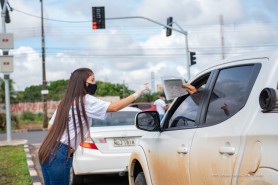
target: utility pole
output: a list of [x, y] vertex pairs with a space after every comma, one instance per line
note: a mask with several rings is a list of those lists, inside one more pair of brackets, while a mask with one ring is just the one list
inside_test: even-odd
[[43, 128], [47, 128], [48, 124], [47, 107], [47, 94], [48, 94], [46, 78], [45, 67], [45, 42], [44, 29], [44, 25], [43, 8], [43, 0], [40, 0], [41, 4], [41, 27], [42, 45], [42, 92], [41, 90], [43, 105]]
[[155, 74], [152, 70], [151, 75], [151, 91], [152, 93], [156, 92], [155, 89]]
[[125, 80], [123, 80], [123, 90], [122, 88], [123, 92], [123, 98], [125, 98]]
[[220, 15], [220, 27], [221, 41], [222, 56], [222, 60], [226, 59], [225, 58], [224, 53], [225, 52], [224, 49], [224, 42], [223, 27], [223, 15]]

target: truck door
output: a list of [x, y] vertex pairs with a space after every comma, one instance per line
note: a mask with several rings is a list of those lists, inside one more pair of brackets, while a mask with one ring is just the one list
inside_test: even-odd
[[218, 72], [215, 78], [215, 83], [211, 83], [204, 105], [202, 109], [202, 113], [200, 117], [200, 124], [196, 130], [196, 131], [191, 148], [190, 157], [190, 174], [192, 185], [212, 184], [215, 185], [227, 185], [231, 184], [234, 176], [235, 176], [234, 171], [235, 165], [238, 158], [241, 142], [242, 133], [246, 124], [245, 123], [249, 121], [244, 109], [254, 83], [259, 71], [260, 65], [258, 64], [250, 64], [246, 65], [238, 66], [217, 70]]

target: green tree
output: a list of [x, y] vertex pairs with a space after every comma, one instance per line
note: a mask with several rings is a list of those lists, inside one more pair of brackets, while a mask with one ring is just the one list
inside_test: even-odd
[[[17, 98], [19, 102], [33, 102], [42, 101], [42, 94], [41, 96], [42, 85], [31, 86], [24, 89], [26, 90], [17, 93]], [[68, 80], [59, 80], [49, 83], [51, 84], [47, 86], [48, 91], [49, 89], [48, 100], [60, 100], [64, 94], [65, 91], [68, 83]]]
[[65, 92], [67, 88], [68, 82], [68, 80], [59, 80], [51, 82], [48, 88], [49, 91], [48, 98], [49, 99], [57, 101], [61, 99], [63, 97]]
[[[0, 89], [1, 87], [0, 91], [1, 95], [0, 93], [0, 102], [3, 103], [5, 102], [5, 80], [1, 78], [0, 79]], [[10, 96], [10, 100], [11, 102], [15, 102], [16, 100], [16, 93], [15, 93], [13, 85], [14, 83], [12, 79], [9, 79], [9, 86]]]
[[129, 90], [127, 86], [120, 84], [113, 84], [109, 82], [107, 82], [97, 81], [98, 91], [97, 89], [96, 95], [99, 96], [119, 96], [121, 98], [126, 97], [135, 91]]
[[36, 85], [38, 86], [32, 86], [25, 88], [26, 89], [22, 92], [18, 94], [18, 100], [22, 102], [22, 101], [25, 102], [34, 102], [41, 101], [42, 97], [41, 93], [42, 87], [41, 85]]
[[[132, 90], [128, 89], [128, 87], [122, 84], [115, 84], [108, 82], [97, 81], [98, 89], [96, 92], [96, 96], [118, 96], [122, 98], [126, 97], [135, 92]], [[40, 85], [36, 85], [38, 86], [31, 86], [24, 89], [26, 90], [19, 92], [17, 92], [17, 101], [20, 102], [33, 102], [42, 101], [42, 97], [41, 92], [42, 86]], [[50, 82], [47, 88], [49, 90], [48, 99], [49, 100], [59, 101], [64, 95], [68, 84], [68, 80], [56, 80], [58, 81], [54, 81]], [[141, 97], [136, 100], [136, 102], [153, 102], [159, 97], [159, 93], [153, 93], [145, 92]]]
[[146, 92], [142, 94], [135, 102], [153, 102], [158, 98], [159, 98], [160, 93], [157, 92], [155, 93]]

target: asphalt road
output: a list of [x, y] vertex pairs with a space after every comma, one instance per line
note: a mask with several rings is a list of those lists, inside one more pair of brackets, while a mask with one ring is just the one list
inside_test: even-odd
[[[47, 133], [47, 131], [30, 131], [28, 132], [24, 132], [12, 133], [11, 138], [12, 136], [12, 140], [23, 139], [29, 140], [28, 141], [28, 143], [31, 144], [38, 144], [42, 143], [42, 142], [45, 137]], [[1, 133], [0, 136], [0, 140], [6, 140], [7, 138], [6, 133]]]
[[[47, 131], [28, 131], [30, 132], [26, 132], [12, 133], [12, 140], [24, 139], [28, 140], [28, 144], [30, 145], [31, 151], [33, 157], [34, 163], [40, 177], [41, 180], [43, 178], [42, 177], [39, 164], [37, 158], [37, 153], [40, 146], [47, 133]], [[127, 176], [119, 177], [121, 176], [101, 175], [93, 176], [89, 175], [91, 176], [86, 176], [84, 179], [84, 185], [94, 184], [95, 185], [129, 185]], [[6, 133], [0, 133], [0, 141], [6, 140], [7, 138]]]

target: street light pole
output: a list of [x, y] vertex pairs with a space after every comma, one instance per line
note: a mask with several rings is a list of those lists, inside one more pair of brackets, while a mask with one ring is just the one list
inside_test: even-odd
[[[5, 84], [5, 97], [6, 115], [6, 127], [7, 137], [7, 141], [11, 141], [12, 140], [11, 123], [11, 118], [10, 101], [10, 95], [9, 82], [10, 78], [9, 74], [4, 74]], [[5, 16], [7, 15], [5, 15], [7, 7], [7, 4], [8, 0], [5, 0], [3, 6], [2, 13], [1, 11], [2, 21], [2, 29], [3, 33], [6, 33]], [[3, 55], [8, 55], [9, 51], [7, 50], [3, 50]]]
[[45, 42], [44, 29], [44, 25], [43, 8], [43, 0], [40, 0], [41, 4], [41, 27], [42, 45], [42, 92], [41, 90], [43, 105], [43, 128], [47, 128], [48, 124], [47, 107], [47, 93], [48, 95], [47, 86], [46, 78], [45, 67]]
[[188, 44], [188, 35], [187, 31], [183, 30], [182, 28], [178, 23], [174, 22], [172, 23], [175, 24], [179, 27], [179, 29], [183, 31], [185, 36], [185, 45], [186, 57], [187, 73], [187, 81], [189, 80], [191, 76], [190, 71], [190, 61], [189, 57]]
[[185, 45], [186, 55], [187, 75], [187, 79], [188, 77], [187, 82], [190, 78], [190, 62], [189, 58], [188, 43], [188, 35], [187, 31], [183, 30], [180, 25], [179, 25], [175, 22], [172, 23], [175, 24], [179, 27], [180, 30], [176, 29], [171, 26], [163, 24], [148, 18], [141, 16], [131, 16], [129, 17], [121, 17], [107, 18], [104, 19], [108, 20], [125, 19], [144, 19], [159, 25], [164, 27], [167, 28], [171, 29], [184, 35], [185, 37]]

